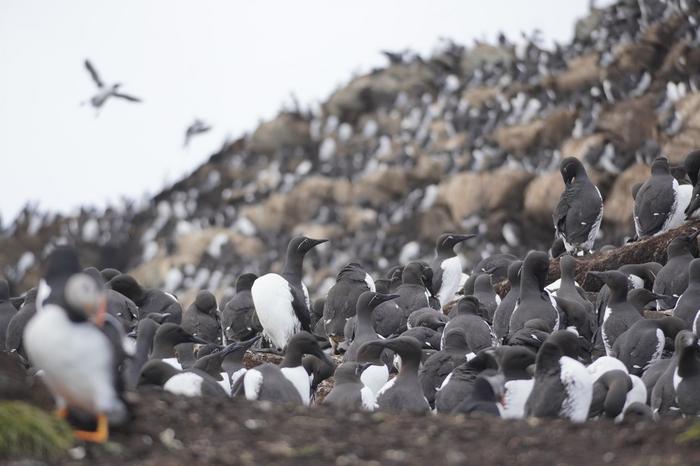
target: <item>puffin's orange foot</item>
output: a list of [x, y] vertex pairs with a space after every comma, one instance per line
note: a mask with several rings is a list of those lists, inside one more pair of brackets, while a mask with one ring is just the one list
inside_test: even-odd
[[56, 416], [62, 419], [65, 419], [68, 415], [68, 410], [66, 407], [62, 407], [57, 409], [56, 409], [54, 413]]
[[82, 431], [78, 430], [74, 431], [75, 437], [79, 439], [87, 442], [98, 443], [103, 443], [107, 441], [109, 435], [108, 428], [108, 420], [106, 415], [100, 414], [97, 418], [97, 428], [94, 432], [88, 431]]

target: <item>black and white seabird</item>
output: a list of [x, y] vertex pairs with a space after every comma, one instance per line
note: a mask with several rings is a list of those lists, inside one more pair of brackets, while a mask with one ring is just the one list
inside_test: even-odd
[[193, 368], [182, 371], [158, 359], [152, 359], [145, 364], [141, 371], [138, 386], [159, 386], [164, 390], [174, 394], [192, 397], [196, 396], [201, 397], [212, 397], [225, 398], [229, 396], [226, 391], [217, 380], [209, 374], [202, 370]]
[[610, 297], [607, 304], [599, 331], [605, 349], [606, 355], [610, 355], [616, 339], [636, 322], [642, 319], [640, 313], [627, 299], [628, 282], [626, 276], [621, 272], [617, 271], [597, 272], [593, 271], [588, 273], [600, 279], [607, 284], [610, 289]]
[[244, 373], [239, 371], [244, 367], [243, 358], [246, 351], [261, 337], [257, 336], [249, 340], [240, 342], [233, 342], [224, 348], [216, 347], [216, 344], [214, 350], [208, 354], [203, 355], [198, 351], [198, 358], [193, 364], [192, 369], [204, 372], [210, 376], [223, 388], [227, 395], [231, 396], [234, 373], [239, 376]]
[[302, 281], [303, 273], [303, 261], [306, 254], [316, 246], [328, 241], [324, 239], [313, 239], [301, 236], [292, 239], [288, 244], [285, 263], [281, 274], [271, 273], [266, 274], [256, 279], [251, 288], [251, 294], [258, 318], [263, 329], [263, 335], [280, 350], [284, 350], [292, 336], [302, 330], [310, 332], [310, 300], [308, 290]]
[[4, 349], [11, 352], [16, 352], [23, 357], [26, 357], [23, 345], [23, 338], [24, 330], [28, 322], [36, 313], [36, 301], [38, 290], [37, 288], [33, 288], [26, 292], [24, 301], [17, 313], [11, 318], [7, 326], [5, 337], [5, 345]]
[[133, 301], [139, 307], [139, 320], [153, 313], [168, 314], [166, 321], [180, 324], [182, 317], [182, 307], [174, 296], [161, 290], [153, 288], [149, 289], [142, 287], [133, 276], [126, 274], [121, 274], [111, 279], [107, 284], [112, 289], [122, 294]]
[[688, 266], [688, 286], [679, 297], [673, 310], [673, 316], [681, 319], [686, 323], [686, 328], [691, 330], [697, 314], [700, 309], [700, 259], [693, 259]]
[[593, 385], [592, 377], [583, 364], [565, 355], [556, 343], [547, 341], [541, 347], [537, 355], [533, 388], [525, 405], [525, 416], [552, 418], [560, 417], [576, 422], [583, 422], [587, 419], [592, 397]]
[[527, 254], [520, 273], [521, 278], [520, 295], [515, 305], [509, 324], [509, 335], [522, 328], [526, 322], [532, 319], [542, 319], [553, 330], [557, 330], [559, 326], [559, 313], [553, 299], [545, 289], [547, 275], [549, 267], [549, 258], [546, 253], [538, 251], [532, 251]]
[[503, 253], [497, 253], [483, 259], [474, 266], [473, 273], [478, 274], [485, 273], [490, 275], [495, 284], [504, 280], [508, 277], [508, 271], [512, 263], [519, 260], [518, 257], [511, 254]]
[[469, 396], [454, 408], [452, 414], [484, 415], [501, 417], [501, 402], [504, 390], [504, 376], [494, 371], [485, 371], [476, 377], [473, 389]]
[[362, 293], [369, 291], [374, 292], [376, 288], [373, 279], [358, 263], [349, 263], [338, 272], [335, 283], [328, 293], [323, 308], [323, 323], [326, 335], [334, 348], [345, 339], [344, 328], [347, 320], [356, 314], [357, 301]]
[[[311, 400], [310, 393], [311, 379], [302, 364], [302, 357], [307, 354], [313, 355], [333, 366], [335, 366], [321, 349], [315, 337], [307, 331], [302, 331], [293, 335], [289, 340], [284, 358], [280, 366], [269, 363], [265, 363], [248, 370], [239, 381], [242, 386], [246, 398], [250, 400], [262, 400], [303, 404], [308, 406]], [[233, 393], [237, 393], [238, 389], [234, 386]]]
[[[43, 371], [43, 379], [56, 398], [58, 407], [65, 414], [74, 408], [97, 418], [97, 427], [94, 432], [76, 431], [77, 436], [85, 441], [102, 442], [107, 440], [109, 424], [117, 425], [126, 421], [128, 417], [127, 407], [122, 397], [123, 383], [118, 369], [123, 361], [124, 353], [120, 351], [122, 341], [114, 342], [99, 326], [104, 322], [106, 302], [103, 292], [92, 278], [82, 273], [76, 273], [67, 280], [59, 293], [54, 282], [48, 281], [51, 293], [40, 310], [25, 327], [24, 340], [27, 354], [33, 366]], [[54, 251], [48, 256], [49, 270], [62, 266], [66, 251]], [[54, 301], [53, 296], [60, 296], [61, 304]]]
[[676, 392], [676, 388], [678, 380], [678, 368], [681, 357], [684, 353], [685, 349], [692, 346], [693, 342], [697, 343], [696, 336], [687, 330], [683, 330], [677, 334], [674, 343], [674, 352], [671, 360], [662, 360], [656, 363], [658, 364], [663, 362], [664, 369], [653, 386], [650, 399], [650, 405], [655, 416], [679, 411], [678, 401]]
[[226, 304], [222, 312], [221, 323], [226, 341], [247, 340], [253, 337], [262, 331], [262, 327], [259, 322], [255, 310], [251, 293], [251, 288], [254, 282], [258, 278], [256, 274], [249, 273], [244, 273], [237, 278], [236, 283], [236, 291], [234, 295]]
[[202, 290], [197, 295], [192, 305], [183, 313], [181, 326], [185, 331], [210, 343], [221, 343], [221, 325], [219, 321], [217, 301], [214, 295], [210, 291]]
[[444, 380], [435, 396], [435, 410], [439, 413], [451, 413], [456, 406], [470, 395], [473, 389], [476, 378], [480, 373], [487, 369], [497, 369], [497, 363], [493, 356], [489, 353], [490, 349], [480, 352], [472, 359], [456, 367]]
[[453, 329], [460, 328], [464, 334], [469, 351], [468, 358], [472, 357], [481, 350], [497, 345], [498, 343], [489, 325], [482, 317], [478, 315], [479, 305], [479, 301], [473, 296], [464, 296], [457, 304], [457, 312], [456, 316], [449, 320], [443, 331], [443, 339], [441, 343], [441, 349], [444, 348], [446, 335]]
[[398, 354], [402, 361], [400, 370], [397, 376], [387, 382], [377, 395], [377, 403], [380, 409], [385, 410], [403, 412], [426, 412], [430, 410], [430, 406], [423, 393], [418, 376], [418, 371], [422, 355], [419, 341], [409, 337], [398, 337], [381, 341], [382, 345]]
[[368, 365], [355, 362], [344, 362], [337, 367], [334, 374], [334, 385], [332, 389], [324, 399], [323, 404], [346, 410], [358, 410], [373, 411], [378, 407], [376, 403], [376, 398], [373, 392], [363, 384], [360, 378], [362, 373]]
[[314, 402], [317, 389], [321, 382], [333, 376], [336, 367], [329, 358], [325, 359], [321, 359], [313, 355], [305, 355], [302, 360], [302, 365], [309, 376], [310, 380], [310, 390], [311, 402]]
[[522, 265], [522, 261], [514, 261], [510, 263], [507, 272], [507, 276], [510, 286], [509, 290], [496, 309], [493, 318], [493, 331], [500, 342], [505, 337], [508, 333], [510, 319], [514, 308], [520, 294], [520, 272]]
[[389, 379], [389, 365], [392, 361], [393, 355], [384, 345], [382, 340], [378, 340], [368, 341], [362, 344], [357, 351], [356, 362], [368, 365], [363, 371], [361, 377], [362, 383], [371, 390], [376, 397], [381, 389], [382, 389]]
[[442, 331], [437, 331], [427, 327], [414, 327], [403, 332], [400, 336], [410, 336], [418, 340], [426, 351], [433, 350], [439, 350], [441, 346], [442, 335]]
[[374, 324], [374, 318], [373, 314], [376, 308], [382, 304], [396, 299], [399, 295], [389, 294], [384, 294], [368, 291], [360, 295], [356, 304], [356, 324], [354, 332], [354, 337], [343, 357], [343, 361], [357, 361], [357, 357], [359, 349], [363, 344], [369, 341], [374, 341], [379, 339], [378, 333], [375, 329]]
[[132, 102], [141, 102], [141, 99], [120, 92], [121, 83], [105, 84], [101, 79], [94, 67], [89, 60], [85, 59], [84, 65], [98, 89], [98, 91], [88, 102], [98, 111], [110, 97], [120, 98]]
[[196, 117], [193, 122], [187, 127], [185, 134], [184, 145], [182, 146], [187, 147], [191, 139], [197, 135], [202, 134], [211, 130], [211, 126], [206, 123], [202, 120]]
[[580, 161], [573, 157], [563, 159], [560, 165], [560, 171], [565, 184], [565, 189], [553, 214], [553, 218], [556, 236], [561, 237], [568, 252], [575, 254], [590, 252], [593, 247], [601, 222], [603, 214], [603, 200], [597, 187], [589, 180], [586, 170]]
[[481, 274], [475, 279], [474, 286], [474, 291], [473, 295], [478, 299], [481, 312], [481, 314], [490, 325], [493, 321], [494, 313], [501, 301], [500, 297], [494, 290], [491, 278], [491, 276], [487, 274]]
[[700, 150], [695, 150], [687, 155], [684, 161], [684, 167], [693, 187], [690, 201], [684, 212], [687, 219], [688, 218], [698, 218], [700, 206], [700, 183], [698, 183], [698, 179], [700, 172]]
[[394, 293], [399, 296], [395, 300], [385, 303], [377, 307], [374, 314], [375, 320], [375, 327], [378, 334], [387, 337], [401, 333], [407, 329], [407, 319], [413, 311], [430, 306], [430, 296], [424, 280], [424, 273], [425, 269], [429, 270], [425, 265], [419, 262], [411, 262], [402, 270], [402, 284], [397, 287]]
[[633, 215], [637, 237], [641, 238], [661, 233], [675, 226], [678, 207], [678, 197], [679, 185], [670, 172], [668, 159], [664, 157], [659, 157], [652, 162], [651, 176], [639, 189], [634, 199], [634, 208]]
[[500, 370], [504, 377], [504, 391], [501, 403], [501, 416], [506, 419], [522, 419], [525, 414], [525, 405], [534, 384], [534, 380], [529, 369], [535, 362], [536, 353], [524, 347], [514, 347], [504, 346], [499, 348], [500, 358], [499, 364]]
[[5, 350], [5, 345], [7, 329], [12, 319], [18, 311], [10, 300], [9, 286], [6, 280], [0, 278], [0, 349]]
[[694, 334], [684, 331], [679, 356], [678, 365], [673, 375], [673, 386], [675, 390], [676, 397], [681, 413], [685, 416], [696, 416], [700, 415], [700, 348], [698, 345], [698, 336]]
[[429, 307], [426, 307], [412, 312], [407, 319], [407, 328], [410, 329], [418, 327], [426, 327], [437, 331], [444, 327], [448, 321], [448, 317], [441, 312]]
[[423, 392], [430, 405], [434, 406], [435, 395], [447, 376], [459, 365], [465, 362], [467, 355], [470, 351], [465, 333], [462, 328], [457, 327], [447, 331], [444, 340], [444, 345], [441, 350], [432, 354], [424, 361], [419, 370], [419, 377]]
[[536, 353], [552, 332], [548, 324], [541, 319], [531, 319], [525, 323], [523, 328], [509, 335], [504, 341], [505, 344], [511, 346], [520, 346], [531, 350]]
[[689, 266], [695, 257], [694, 253], [697, 249], [696, 239], [700, 233], [700, 229], [689, 235], [680, 236], [671, 240], [666, 250], [667, 256], [667, 262], [658, 273], [652, 290], [656, 293], [669, 296], [671, 298], [661, 299], [657, 300], [657, 309], [661, 310], [672, 309], [676, 303], [676, 299], [685, 291], [689, 284]]
[[125, 361], [125, 366], [123, 370], [124, 378], [128, 388], [133, 388], [137, 385], [141, 370], [144, 364], [148, 361], [151, 350], [153, 346], [155, 334], [160, 324], [151, 318], [147, 318], [140, 321], [136, 329], [136, 343], [134, 353], [131, 358]]
[[[623, 419], [625, 411], [630, 404], [637, 402], [642, 403], [646, 403], [647, 393], [646, 388], [638, 377], [629, 375], [627, 372], [620, 370], [612, 370], [604, 373], [594, 381], [593, 388], [593, 394], [589, 412], [589, 418], [595, 418], [603, 416], [615, 420], [619, 422]], [[633, 382], [633, 377], [637, 383]]]
[[462, 265], [460, 259], [454, 252], [454, 247], [460, 243], [476, 236], [472, 234], [468, 235], [463, 235], [450, 233], [446, 233], [439, 236], [436, 242], [436, 256], [431, 265], [433, 273], [432, 290], [439, 301], [441, 307], [453, 300], [455, 295], [459, 288], [462, 275]]
[[670, 316], [659, 319], [645, 319], [639, 320], [617, 338], [612, 346], [610, 355], [622, 361], [630, 374], [641, 376], [650, 365], [661, 359], [665, 348], [667, 338], [673, 341], [678, 333], [686, 327], [684, 321], [676, 317]]
[[154, 335], [152, 351], [148, 359], [160, 359], [179, 370], [183, 368], [182, 362], [178, 356], [176, 346], [185, 343], [189, 343], [208, 344], [209, 342], [193, 335], [183, 329], [180, 325], [170, 322], [165, 322], [159, 326]]

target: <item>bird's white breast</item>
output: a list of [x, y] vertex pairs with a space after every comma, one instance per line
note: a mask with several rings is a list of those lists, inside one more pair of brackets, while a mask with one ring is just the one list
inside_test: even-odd
[[363, 384], [373, 392], [377, 397], [379, 392], [388, 380], [389, 374], [388, 368], [383, 364], [379, 365], [372, 365], [366, 368], [362, 373], [360, 378]]
[[287, 367], [285, 368], [281, 368], [283, 375], [292, 383], [299, 393], [304, 404], [307, 407], [310, 403], [310, 380], [308, 372], [304, 369], [303, 365], [291, 368]]
[[189, 372], [183, 372], [173, 376], [163, 385], [163, 389], [173, 394], [193, 397], [202, 395], [201, 387], [202, 387], [203, 380], [201, 376], [197, 374]]
[[277, 348], [285, 349], [289, 339], [301, 329], [301, 325], [294, 312], [292, 304], [293, 298], [289, 282], [278, 274], [269, 273], [255, 280], [252, 286], [251, 291], [254, 306], [265, 335]]

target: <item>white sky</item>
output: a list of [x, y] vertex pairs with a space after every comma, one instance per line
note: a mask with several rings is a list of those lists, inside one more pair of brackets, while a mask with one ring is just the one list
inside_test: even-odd
[[[379, 51], [410, 48], [424, 55], [444, 36], [468, 45], [474, 37], [493, 40], [500, 29], [514, 41], [521, 32], [541, 28], [546, 39], [566, 42], [572, 37], [574, 20], [587, 12], [588, 0], [425, 0], [341, 0], [217, 1], [130, 0], [107, 1], [3, 0], [0, 6], [0, 216], [6, 225], [27, 201], [38, 202], [42, 208], [67, 212], [82, 204], [104, 205], [106, 201], [152, 194], [197, 166], [219, 147], [227, 136], [233, 138], [254, 129], [259, 121], [274, 116], [293, 91], [303, 105], [321, 101], [354, 74], [386, 63]], [[142, 105], [114, 100], [107, 103], [96, 119], [92, 108], [79, 105], [93, 93], [93, 85], [81, 62], [88, 56], [106, 82], [123, 82], [123, 92], [144, 98]], [[195, 139], [188, 150], [182, 150], [184, 130], [196, 115], [214, 125], [214, 130]]]

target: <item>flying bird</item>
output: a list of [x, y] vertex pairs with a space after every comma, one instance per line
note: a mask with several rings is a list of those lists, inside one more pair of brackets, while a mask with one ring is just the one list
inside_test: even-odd
[[185, 135], [184, 147], [188, 146], [191, 138], [195, 136], [209, 131], [212, 127], [200, 119], [196, 118], [190, 125], [187, 129]]
[[98, 88], [97, 93], [90, 98], [89, 103], [98, 111], [110, 97], [120, 98], [132, 102], [140, 103], [142, 99], [120, 92], [121, 83], [105, 84], [102, 80], [94, 67], [87, 58], [84, 63], [84, 64], [92, 79]]

